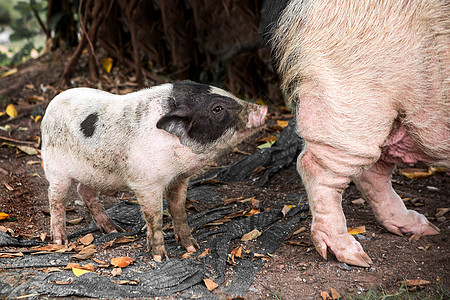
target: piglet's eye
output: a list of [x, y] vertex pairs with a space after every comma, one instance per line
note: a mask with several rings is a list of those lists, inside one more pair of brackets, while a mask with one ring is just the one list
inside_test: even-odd
[[213, 109], [213, 113], [216, 114], [220, 113], [224, 108], [223, 107], [218, 105], [219, 106], [215, 106]]

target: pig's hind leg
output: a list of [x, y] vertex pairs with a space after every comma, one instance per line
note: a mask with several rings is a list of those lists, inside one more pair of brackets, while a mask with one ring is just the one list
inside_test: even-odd
[[358, 177], [354, 178], [354, 181], [360, 191], [371, 206], [377, 219], [386, 229], [395, 234], [402, 235], [405, 233], [412, 233], [418, 237], [424, 235], [433, 235], [439, 233], [439, 229], [431, 223], [422, 215], [413, 210], [407, 210], [402, 200], [392, 188], [391, 179], [391, 175], [395, 165], [380, 160], [369, 169], [363, 171]]
[[99, 201], [98, 192], [92, 189], [81, 183], [79, 183], [77, 189], [78, 193], [84, 202], [90, 213], [100, 230], [106, 233], [116, 232], [121, 231], [125, 231], [121, 227], [115, 224], [109, 217], [104, 210], [102, 206]]
[[54, 243], [59, 245], [66, 244], [68, 242], [66, 234], [66, 214], [65, 203], [68, 192], [72, 184], [71, 178], [63, 178], [62, 176], [57, 179], [56, 177], [52, 178], [47, 171], [46, 175], [49, 182], [48, 195], [49, 201], [50, 217], [51, 215], [50, 224], [50, 229], [52, 238]]
[[169, 212], [172, 218], [174, 229], [175, 237], [177, 241], [181, 241], [181, 244], [185, 247], [188, 252], [195, 252], [196, 248], [195, 247], [199, 248], [198, 244], [191, 234], [187, 221], [186, 210], [185, 206], [186, 194], [188, 178], [184, 178], [180, 179], [175, 179], [169, 186], [166, 192], [166, 198], [168, 205]]

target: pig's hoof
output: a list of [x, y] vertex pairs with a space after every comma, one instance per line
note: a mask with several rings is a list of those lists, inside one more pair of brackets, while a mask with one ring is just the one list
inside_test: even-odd
[[317, 232], [312, 234], [312, 238], [317, 251], [325, 259], [327, 259], [327, 248], [333, 253], [339, 261], [352, 265], [364, 267], [369, 267], [373, 263], [369, 256], [364, 252], [360, 243], [355, 240], [351, 235], [347, 234], [338, 235], [331, 238], [323, 232]]
[[196, 247], [195, 249], [194, 245], [189, 245], [191, 246], [187, 246], [186, 249], [187, 252], [196, 252]]
[[382, 221], [382, 224], [387, 230], [400, 236], [406, 233], [410, 233], [418, 237], [426, 235], [434, 235], [439, 234], [440, 230], [434, 225], [427, 220], [426, 217], [413, 210], [408, 210], [405, 215], [400, 217], [395, 220], [390, 219]]

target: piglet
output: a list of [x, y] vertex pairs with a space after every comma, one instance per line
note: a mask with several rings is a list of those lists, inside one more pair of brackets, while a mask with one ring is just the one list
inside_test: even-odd
[[76, 88], [65, 91], [54, 98], [49, 105], [42, 122], [42, 158], [46, 177], [49, 183], [48, 193], [51, 218], [51, 235], [56, 244], [67, 243], [65, 224], [65, 201], [72, 182], [78, 182], [77, 190], [98, 226], [103, 232], [115, 232], [119, 230], [105, 212], [98, 200], [98, 192], [115, 191], [126, 189], [133, 191], [139, 201], [147, 227], [147, 249], [152, 251], [153, 258], [159, 261], [167, 256], [164, 244], [162, 225], [162, 198], [164, 193], [172, 217], [176, 239], [189, 251], [194, 251], [198, 244], [192, 236], [187, 223], [184, 203], [189, 178], [198, 172], [225, 150], [235, 145], [258, 130], [264, 124], [267, 108], [240, 100], [222, 89], [189, 81], [161, 85], [124, 95], [116, 95], [89, 88]]

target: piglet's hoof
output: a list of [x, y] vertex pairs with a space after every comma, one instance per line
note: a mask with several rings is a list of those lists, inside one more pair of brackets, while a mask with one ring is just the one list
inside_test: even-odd
[[355, 240], [350, 234], [345, 234], [334, 236], [331, 238], [323, 232], [313, 232], [312, 237], [315, 247], [319, 254], [325, 259], [327, 259], [327, 249], [329, 249], [336, 257], [339, 261], [352, 265], [364, 267], [369, 267], [373, 263], [369, 256], [364, 252], [360, 243]]

